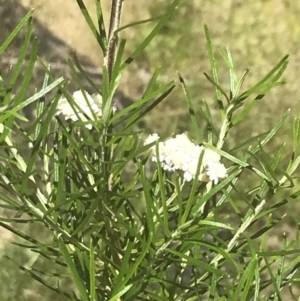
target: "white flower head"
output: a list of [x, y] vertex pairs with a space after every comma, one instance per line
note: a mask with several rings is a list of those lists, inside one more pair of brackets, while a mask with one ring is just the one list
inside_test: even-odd
[[[159, 158], [162, 168], [167, 171], [182, 171], [184, 179], [188, 182], [196, 177], [197, 168], [200, 157], [202, 157], [198, 179], [201, 181], [206, 182], [212, 181], [216, 184], [222, 179], [227, 176], [227, 171], [224, 165], [220, 163], [221, 156], [215, 152], [202, 146], [195, 145], [192, 141], [190, 141], [186, 134], [181, 134], [176, 136], [158, 144]], [[153, 134], [146, 139], [145, 144], [146, 145], [159, 139], [158, 134]], [[156, 155], [156, 149], [154, 145], [151, 149], [153, 155], [152, 160], [155, 162], [159, 161]]]
[[203, 181], [204, 182], [213, 181], [215, 185], [216, 184], [219, 182], [219, 179], [223, 179], [227, 177], [227, 171], [225, 167], [222, 163], [218, 162], [208, 162], [206, 166], [205, 165], [205, 170], [203, 174], [201, 175], [199, 176], [199, 180]]
[[[102, 97], [100, 94], [96, 94], [90, 95], [88, 92], [84, 91], [84, 94], [81, 90], [73, 92], [73, 99], [77, 106], [72, 107], [66, 98], [62, 97], [59, 101], [57, 108], [56, 116], [61, 114], [64, 115], [65, 120], [70, 120], [74, 121], [83, 120], [81, 121], [95, 120], [94, 116], [97, 117], [102, 117]], [[85, 125], [88, 129], [92, 129], [92, 125], [90, 124]], [[113, 113], [117, 112], [116, 111], [116, 106], [114, 103], [113, 109]], [[79, 106], [80, 110], [76, 107]], [[87, 120], [86, 115], [88, 118]]]

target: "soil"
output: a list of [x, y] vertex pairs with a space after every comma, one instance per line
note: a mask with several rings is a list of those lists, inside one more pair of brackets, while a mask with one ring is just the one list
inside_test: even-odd
[[[65, 42], [70, 48], [74, 49], [77, 53], [88, 57], [91, 63], [100, 67], [102, 62], [101, 50], [91, 32], [84, 18], [76, 1], [54, 0], [56, 1], [34, 0], [17, 0], [28, 9], [35, 8], [34, 17], [55, 36]], [[94, 1], [87, 0], [89, 1], [84, 1], [89, 11], [93, 11], [91, 8]], [[95, 14], [92, 15], [95, 20]]]

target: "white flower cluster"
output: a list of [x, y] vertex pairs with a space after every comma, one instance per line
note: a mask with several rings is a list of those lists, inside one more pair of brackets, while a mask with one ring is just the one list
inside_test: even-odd
[[[204, 152], [201, 163], [200, 169], [199, 180], [205, 182], [213, 181], [216, 184], [222, 179], [227, 176], [227, 171], [224, 165], [220, 163], [221, 156], [215, 152], [202, 146], [197, 146], [189, 140], [186, 134], [181, 134], [162, 142], [158, 143], [159, 158], [162, 168], [167, 171], [182, 171], [184, 179], [188, 182], [195, 178], [199, 159], [202, 152]], [[147, 145], [159, 139], [158, 134], [153, 134], [147, 138], [144, 144]], [[152, 160], [157, 162], [156, 149], [155, 144], [151, 149], [153, 155]]]
[[[91, 95], [85, 91], [85, 97], [81, 90], [73, 92], [73, 99], [77, 105], [81, 110], [78, 109], [74, 106], [74, 110], [66, 98], [61, 98], [58, 103], [56, 115], [60, 115], [60, 114], [64, 115], [66, 121], [67, 120], [78, 121], [78, 119], [84, 121], [88, 121], [87, 117], [92, 120], [94, 120], [94, 116], [102, 117], [102, 96], [98, 94]], [[92, 125], [90, 124], [85, 125], [88, 129], [92, 129]], [[113, 109], [113, 113], [117, 112], [116, 111], [116, 106], [114, 103]], [[76, 108], [77, 116], [74, 111]]]

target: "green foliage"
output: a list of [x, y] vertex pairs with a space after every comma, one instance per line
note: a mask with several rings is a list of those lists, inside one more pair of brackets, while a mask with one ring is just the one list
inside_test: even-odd
[[[182, 74], [177, 74], [185, 96], [196, 144], [200, 144], [220, 155], [226, 163], [229, 176], [219, 183], [197, 181], [186, 182], [178, 172], [166, 171], [159, 159], [156, 166], [150, 166], [151, 147], [155, 146], [159, 158], [158, 143], [144, 144], [143, 135], [137, 131], [137, 123], [157, 107], [175, 89], [175, 81], [162, 84], [158, 81], [161, 68], [156, 69], [142, 97], [129, 107], [114, 114], [113, 109], [114, 96], [124, 70], [165, 27], [181, 0], [174, 0], [160, 17], [154, 19], [158, 24], [128, 58], [124, 58], [125, 41], [118, 42], [119, 25], [108, 30], [104, 26], [101, 5], [97, 0], [97, 26], [92, 21], [83, 2], [78, 0], [78, 4], [103, 52], [103, 86], [94, 88], [102, 97], [101, 118], [94, 112], [90, 117], [75, 97], [66, 92], [67, 82], [51, 78], [51, 67], [45, 67], [45, 79], [42, 89], [31, 97], [24, 100], [25, 91], [31, 81], [32, 67], [36, 60], [37, 42], [32, 36], [33, 25], [30, 12], [0, 48], [0, 55], [23, 26], [28, 25], [28, 33], [7, 88], [0, 79], [2, 107], [0, 111], [1, 162], [0, 167], [0, 205], [3, 210], [0, 225], [15, 235], [15, 245], [21, 248], [22, 254], [15, 257], [16, 249], [7, 246], [1, 260], [8, 270], [13, 262], [28, 279], [33, 279], [52, 293], [46, 294], [37, 288], [35, 296], [30, 295], [30, 300], [50, 299], [61, 300], [237, 300], [285, 300], [281, 291], [287, 288], [299, 289], [298, 272], [300, 261], [298, 236], [289, 241], [283, 234], [282, 245], [272, 250], [268, 243], [268, 235], [287, 216], [283, 209], [289, 203], [294, 204], [300, 196], [300, 191], [295, 174], [299, 169], [300, 117], [296, 117], [291, 132], [293, 148], [286, 148], [284, 143], [272, 152], [266, 149], [269, 142], [280, 135], [279, 131], [289, 115], [289, 109], [264, 133], [238, 141], [228, 151], [224, 148], [230, 132], [247, 119], [249, 112], [260, 105], [260, 100], [274, 88], [283, 84], [281, 77], [287, 66], [288, 55], [284, 57], [264, 77], [251, 87], [244, 88], [245, 72], [239, 79], [230, 50], [221, 53], [229, 72], [229, 93], [220, 78], [213, 42], [207, 26], [204, 27], [211, 74], [204, 74], [214, 88], [219, 117], [218, 122], [208, 101], [203, 100], [199, 113], [194, 107], [189, 87]], [[22, 129], [22, 122], [27, 121], [20, 112], [26, 105], [36, 102], [37, 116], [28, 130]], [[16, 288], [13, 294], [5, 292], [4, 299], [28, 300], [24, 289], [34, 289], [35, 285], [29, 281]], [[75, 117], [71, 122], [55, 114], [62, 98], [66, 99]], [[1, 282], [11, 289], [20, 276], [0, 272]], [[32, 46], [28, 67], [24, 74], [20, 74], [20, 66], [31, 42]], [[45, 100], [47, 93], [56, 88], [58, 93], [48, 104]], [[112, 10], [111, 24], [119, 24], [118, 10]], [[89, 109], [93, 108], [86, 91], [81, 92]], [[70, 62], [71, 69], [75, 65], [80, 71], [80, 63], [74, 56], [74, 63]], [[12, 95], [10, 89], [19, 84], [18, 95]], [[196, 175], [200, 172], [202, 154], [199, 159]]]

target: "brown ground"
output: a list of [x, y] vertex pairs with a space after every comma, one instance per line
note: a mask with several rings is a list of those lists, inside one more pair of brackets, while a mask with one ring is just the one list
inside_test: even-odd
[[[102, 61], [101, 51], [88, 27], [82, 14], [76, 2], [77, 1], [54, 0], [56, 1], [34, 0], [17, 0], [27, 7], [35, 9], [34, 17], [38, 19], [43, 24], [60, 39], [63, 40], [80, 54], [88, 56], [91, 61], [96, 65], [100, 65]], [[91, 8], [91, 4], [95, 1], [85, 1], [88, 8]]]

